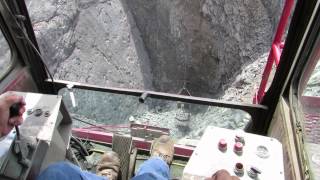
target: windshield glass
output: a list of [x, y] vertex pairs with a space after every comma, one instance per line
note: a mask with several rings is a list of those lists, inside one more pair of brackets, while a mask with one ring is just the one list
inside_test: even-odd
[[299, 111], [302, 118], [302, 127], [303, 133], [301, 133], [303, 141], [303, 147], [306, 154], [306, 160], [309, 166], [309, 173], [313, 179], [320, 179], [320, 155], [319, 151], [320, 147], [320, 38], [318, 37], [314, 46], [307, 65], [301, 77], [299, 84], [299, 90], [301, 94], [299, 99], [301, 110]]
[[44, 59], [55, 79], [59, 79], [84, 83], [101, 86], [129, 88], [179, 94], [184, 89], [188, 90], [188, 95], [251, 103], [260, 82], [262, 73], [271, 45], [272, 40], [280, 17], [284, 1], [280, 0], [270, 1], [217, 1], [207, 0], [201, 1], [171, 0], [78, 0], [26, 0], [27, 6], [38, 43]]
[[138, 124], [161, 128], [163, 132], [169, 131], [170, 135], [176, 139], [186, 139], [190, 138], [195, 139], [199, 139], [206, 127], [211, 125], [231, 129], [243, 129], [250, 120], [251, 118], [249, 114], [240, 110], [187, 103], [152, 98], [148, 97], [144, 103], [139, 102], [139, 97], [134, 96], [94, 91], [89, 90], [75, 89], [69, 90], [66, 88], [59, 91], [59, 94], [63, 95], [63, 99], [74, 121], [74, 127], [86, 127], [94, 125], [97, 126], [101, 126], [104, 128], [98, 130], [107, 132], [130, 133], [129, 124]]
[[6, 74], [8, 70], [11, 66], [12, 63], [11, 58], [11, 51], [9, 45], [2, 32], [0, 28], [0, 81], [3, 77], [5, 73]]

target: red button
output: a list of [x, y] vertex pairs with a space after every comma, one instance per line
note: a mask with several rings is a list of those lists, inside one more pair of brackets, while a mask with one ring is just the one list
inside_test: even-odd
[[223, 151], [227, 150], [227, 142], [223, 139], [222, 138], [219, 142], [218, 146], [219, 150]]
[[235, 153], [241, 154], [243, 150], [243, 144], [240, 142], [236, 142], [234, 146], [234, 149]]

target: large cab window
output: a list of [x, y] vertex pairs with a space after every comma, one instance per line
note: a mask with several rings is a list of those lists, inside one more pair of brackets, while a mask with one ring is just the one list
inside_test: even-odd
[[301, 77], [299, 90], [301, 95], [299, 100], [302, 107], [300, 113], [302, 120], [301, 124], [302, 128], [303, 150], [304, 148], [307, 155], [305, 159], [310, 168], [309, 172], [311, 177], [315, 179], [320, 179], [320, 155], [319, 151], [320, 147], [320, 60], [320, 38], [318, 38], [317, 42], [310, 57], [311, 58], [306, 67]]
[[145, 0], [134, 2], [129, 0], [119, 1], [65, 1], [25, 0], [37, 40], [45, 62], [55, 79], [77, 82], [104, 87], [115, 87], [163, 92], [241, 102], [251, 103], [260, 82], [262, 72], [268, 57], [271, 45], [284, 5], [284, 1], [278, 0], [267, 2], [248, 1], [248, 3], [238, 2], [216, 1], [212, 4], [208, 1], [154, 1]]

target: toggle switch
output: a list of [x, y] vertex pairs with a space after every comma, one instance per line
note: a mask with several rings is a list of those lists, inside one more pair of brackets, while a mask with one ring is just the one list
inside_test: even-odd
[[248, 176], [252, 178], [253, 179], [257, 179], [259, 173], [260, 175], [261, 173], [261, 171], [257, 168], [253, 166], [248, 170], [247, 174], [248, 172]]
[[245, 145], [245, 141], [243, 136], [238, 134], [238, 135], [235, 136], [235, 142], [240, 142], [244, 145]]

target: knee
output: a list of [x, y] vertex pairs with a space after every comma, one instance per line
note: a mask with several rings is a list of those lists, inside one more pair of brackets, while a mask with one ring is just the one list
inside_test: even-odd
[[65, 162], [60, 162], [49, 165], [43, 172], [41, 172], [37, 179], [39, 180], [46, 179], [54, 179], [52, 180], [58, 179], [63, 180], [65, 179], [67, 180], [71, 177], [69, 176], [77, 173], [75, 172], [79, 171], [76, 169], [78, 168], [69, 163]]

